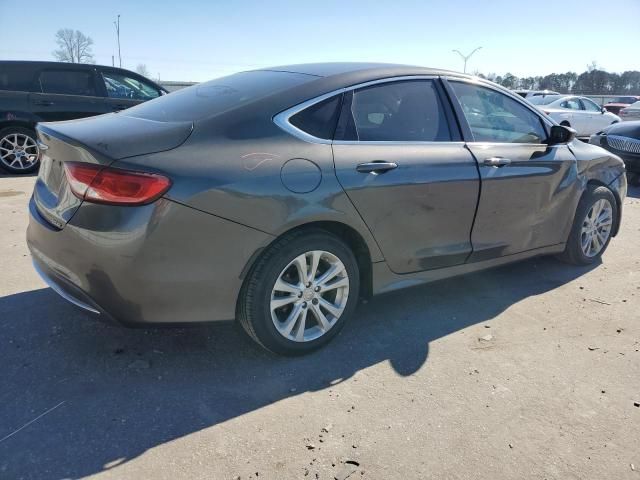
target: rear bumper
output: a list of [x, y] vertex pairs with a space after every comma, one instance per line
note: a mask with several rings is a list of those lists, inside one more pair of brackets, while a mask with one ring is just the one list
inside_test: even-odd
[[61, 230], [52, 226], [40, 215], [32, 198], [29, 205], [30, 215], [27, 239], [35, 268], [47, 284], [65, 299], [91, 313], [97, 313], [125, 324], [161, 323], [166, 324], [228, 320], [234, 318], [237, 299], [242, 283], [242, 272], [252, 255], [273, 240], [270, 235], [190, 208], [165, 199], [140, 207], [118, 207], [84, 203], [65, 227]]

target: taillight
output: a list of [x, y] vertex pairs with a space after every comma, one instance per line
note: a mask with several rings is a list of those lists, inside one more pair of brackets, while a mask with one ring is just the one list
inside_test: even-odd
[[158, 174], [106, 167], [98, 165], [78, 162], [65, 162], [64, 166], [71, 190], [77, 197], [89, 202], [120, 205], [141, 205], [153, 202], [166, 192], [171, 185], [171, 181], [166, 177]]

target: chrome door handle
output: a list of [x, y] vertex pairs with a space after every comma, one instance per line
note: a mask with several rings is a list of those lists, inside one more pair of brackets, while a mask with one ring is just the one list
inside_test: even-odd
[[387, 171], [392, 170], [398, 167], [397, 163], [392, 162], [380, 161], [375, 161], [371, 162], [362, 163], [357, 165], [356, 170], [361, 173], [367, 173], [378, 174], [383, 173]]
[[511, 160], [507, 158], [501, 157], [489, 157], [484, 160], [484, 165], [496, 167], [502, 167], [510, 164]]
[[41, 100], [39, 101], [35, 101], [34, 104], [40, 106], [50, 106], [54, 105], [54, 102], [52, 101], [45, 100]]

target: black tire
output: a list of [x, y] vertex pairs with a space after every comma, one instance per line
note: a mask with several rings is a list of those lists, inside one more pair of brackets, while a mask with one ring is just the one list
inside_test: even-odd
[[[588, 185], [579, 202], [576, 212], [571, 230], [567, 241], [565, 251], [558, 256], [564, 262], [576, 265], [588, 265], [597, 262], [607, 248], [615, 229], [618, 216], [618, 209], [616, 200], [612, 192], [607, 187], [595, 185]], [[582, 235], [582, 227], [587, 215], [595, 203], [602, 199], [608, 201], [612, 209], [612, 223], [608, 238], [598, 253], [593, 256], [587, 256], [583, 250], [581, 245]]]
[[[350, 248], [337, 237], [322, 230], [304, 230], [288, 234], [277, 240], [264, 251], [249, 273], [240, 292], [237, 309], [237, 318], [244, 329], [256, 342], [271, 352], [284, 355], [302, 355], [313, 351], [325, 345], [338, 334], [355, 309], [359, 296], [359, 271], [356, 259]], [[314, 250], [322, 250], [335, 255], [344, 264], [349, 280], [348, 294], [345, 307], [342, 313], [332, 326], [319, 338], [303, 342], [298, 342], [288, 339], [278, 331], [271, 317], [270, 304], [273, 286], [280, 275], [290, 262], [300, 255]]]
[[571, 128], [571, 126], [569, 122], [567, 121], [563, 121], [559, 124], [562, 126], [568, 127]]
[[[0, 144], [3, 139], [15, 134], [29, 137], [37, 146], [37, 137], [35, 131], [27, 128], [16, 126], [11, 126], [0, 130]], [[27, 174], [36, 171], [39, 167], [40, 161], [38, 149], [38, 158], [34, 163], [25, 168], [14, 167], [7, 164], [4, 160], [0, 158], [0, 167], [7, 172], [13, 174]], [[7, 152], [0, 149], [0, 153], [4, 154]]]

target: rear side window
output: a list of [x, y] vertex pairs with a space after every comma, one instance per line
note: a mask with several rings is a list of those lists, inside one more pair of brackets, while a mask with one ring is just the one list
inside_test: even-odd
[[32, 89], [34, 77], [34, 69], [19, 65], [10, 66], [4, 65], [0, 65], [0, 90], [13, 91], [31, 91]]
[[176, 91], [126, 110], [125, 115], [134, 117], [158, 121], [196, 121], [213, 116], [263, 98], [267, 96], [302, 84], [318, 78], [308, 75], [288, 72], [270, 71], [249, 71], [239, 73]]
[[578, 99], [572, 98], [561, 102], [560, 106], [563, 108], [574, 110], [582, 110], [582, 108]]
[[45, 70], [40, 73], [39, 81], [43, 93], [89, 96], [97, 96], [93, 74], [91, 71], [74, 70]]
[[334, 134], [339, 114], [339, 110], [341, 103], [342, 95], [338, 95], [317, 103], [294, 115], [288, 120], [292, 125], [314, 137], [324, 139], [332, 139]]
[[353, 92], [350, 113], [354, 128], [345, 128], [344, 140], [373, 141], [451, 141], [451, 134], [444, 109], [433, 81], [427, 80], [406, 81], [387, 83], [364, 88]]

